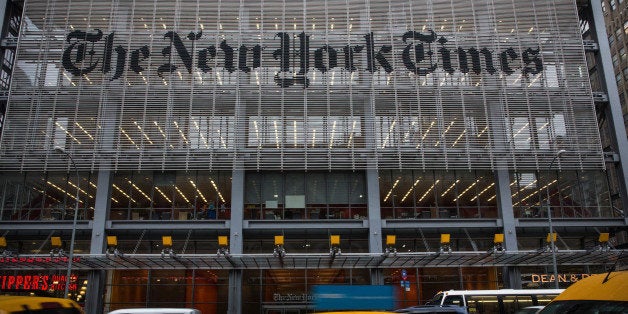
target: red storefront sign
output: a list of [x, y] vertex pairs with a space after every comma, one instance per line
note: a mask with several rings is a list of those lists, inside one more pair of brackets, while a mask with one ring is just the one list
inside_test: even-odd
[[[12, 290], [37, 290], [44, 291], [53, 290], [53, 291], [65, 289], [66, 279], [66, 275], [0, 275], [0, 287], [3, 291]], [[73, 291], [77, 290], [76, 275], [72, 275], [70, 279], [69, 291]]]

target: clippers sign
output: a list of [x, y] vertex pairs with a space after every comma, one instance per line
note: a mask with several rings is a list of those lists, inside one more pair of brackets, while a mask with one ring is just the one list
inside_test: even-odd
[[[19, 290], [37, 290], [41, 291], [56, 290], [65, 290], [66, 276], [62, 275], [6, 275], [4, 276], [0, 276], [0, 287], [2, 291]], [[69, 290], [73, 291], [77, 290], [76, 276], [72, 274], [70, 283]]]
[[[208, 44], [216, 38], [204, 38], [202, 32], [191, 32], [185, 36], [171, 30], [162, 35], [167, 46], [160, 51], [151, 51], [149, 45], [140, 44], [134, 48], [124, 44], [116, 44], [116, 33], [112, 32], [106, 35], [99, 29], [89, 31], [77, 30], [66, 35], [67, 45], [62, 56], [63, 68], [75, 76], [82, 76], [96, 71], [105, 74], [112, 81], [121, 78], [126, 70], [139, 74], [147, 70], [149, 58], [156, 67], [156, 74], [161, 77], [183, 69], [191, 74], [195, 71], [206, 73], [216, 70], [211, 66], [217, 65], [232, 73], [238, 71], [249, 73], [264, 66], [278, 68], [274, 76], [274, 82], [283, 88], [294, 86], [308, 87], [310, 83], [307, 72], [315, 70], [325, 74], [336, 67], [351, 72], [375, 73], [382, 70], [388, 73], [395, 71], [405, 71], [418, 76], [425, 76], [439, 69], [449, 74], [456, 72], [493, 75], [502, 73], [508, 75], [518, 72], [523, 75], [538, 74], [544, 70], [539, 47], [518, 48], [506, 47], [498, 51], [483, 47], [454, 47], [445, 36], [440, 36], [431, 29], [426, 32], [408, 31], [397, 36], [396, 41], [400, 42], [399, 47], [378, 43], [373, 33], [361, 35], [361, 43], [352, 45], [336, 46], [313, 42], [310, 35], [303, 32], [296, 34], [280, 32], [274, 34], [274, 42], [236, 45], [225, 40], [216, 45]], [[359, 69], [357, 65], [359, 57], [367, 62], [365, 68]], [[393, 64], [400, 66], [394, 69]]]

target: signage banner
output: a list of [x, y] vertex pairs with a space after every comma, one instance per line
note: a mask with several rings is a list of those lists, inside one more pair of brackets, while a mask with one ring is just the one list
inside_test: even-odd
[[[3, 291], [22, 290], [43, 291], [50, 291], [65, 290], [66, 280], [67, 276], [63, 275], [34, 274], [32, 275], [0, 275], [0, 289]], [[72, 274], [69, 287], [69, 291], [77, 291], [77, 275]]]
[[[73, 31], [66, 36], [67, 46], [64, 50], [62, 60], [63, 68], [74, 76], [88, 75], [94, 71], [109, 75], [109, 80], [121, 79], [127, 69], [139, 75], [148, 70], [150, 60], [154, 69], [150, 70], [162, 78], [181, 71], [206, 73], [216, 71], [216, 65], [232, 73], [238, 71], [247, 74], [263, 67], [275, 69], [274, 82], [284, 88], [299, 85], [306, 89], [310, 84], [308, 72], [316, 70], [324, 74], [337, 68], [350, 72], [374, 73], [382, 70], [386, 73], [405, 72], [420, 76], [432, 75], [437, 69], [451, 75], [457, 72], [464, 74], [510, 75], [516, 72], [522, 75], [534, 75], [543, 72], [543, 63], [538, 46], [522, 48], [507, 45], [503, 47], [462, 46], [454, 47], [448, 35], [439, 35], [432, 29], [422, 32], [410, 30], [393, 36], [397, 49], [387, 41], [377, 40], [373, 32], [362, 34], [359, 42], [338, 46], [329, 45], [327, 37], [315, 43], [309, 33], [279, 32], [272, 34], [272, 41], [249, 43], [256, 36], [233, 38], [240, 43], [221, 40], [219, 45], [211, 44], [217, 40], [201, 32], [190, 32], [186, 35], [173, 31], [166, 32], [160, 40], [167, 44], [163, 49], [154, 52], [149, 45], [117, 43], [115, 31], [105, 35], [100, 29]], [[366, 66], [360, 69], [357, 62], [360, 58], [366, 60]], [[338, 38], [333, 42], [343, 42]]]

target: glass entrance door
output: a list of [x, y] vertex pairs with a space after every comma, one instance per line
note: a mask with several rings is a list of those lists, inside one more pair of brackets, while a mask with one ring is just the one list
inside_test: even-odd
[[307, 310], [301, 306], [297, 305], [267, 305], [269, 306], [264, 306], [264, 314], [303, 314], [307, 313]]

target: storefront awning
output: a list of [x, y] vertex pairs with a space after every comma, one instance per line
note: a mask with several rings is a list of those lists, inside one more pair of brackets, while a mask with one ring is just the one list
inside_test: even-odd
[[[288, 253], [283, 257], [273, 256], [272, 253], [264, 254], [221, 255], [213, 254], [184, 254], [180, 255], [142, 254], [107, 255], [81, 254], [74, 255], [72, 267], [77, 270], [170, 269], [284, 269], [359, 268], [397, 268], [420, 267], [455, 267], [545, 266], [553, 264], [551, 252], [534, 251], [496, 252], [423, 252], [390, 254], [346, 253], [333, 256], [329, 254], [292, 254]], [[626, 258], [628, 250], [589, 251], [583, 250], [556, 251], [556, 260], [558, 265], [609, 265], [615, 263], [622, 256]], [[48, 255], [21, 255], [16, 257], [0, 257], [0, 267], [4, 270], [57, 270], [68, 269], [68, 257], [52, 257]]]

